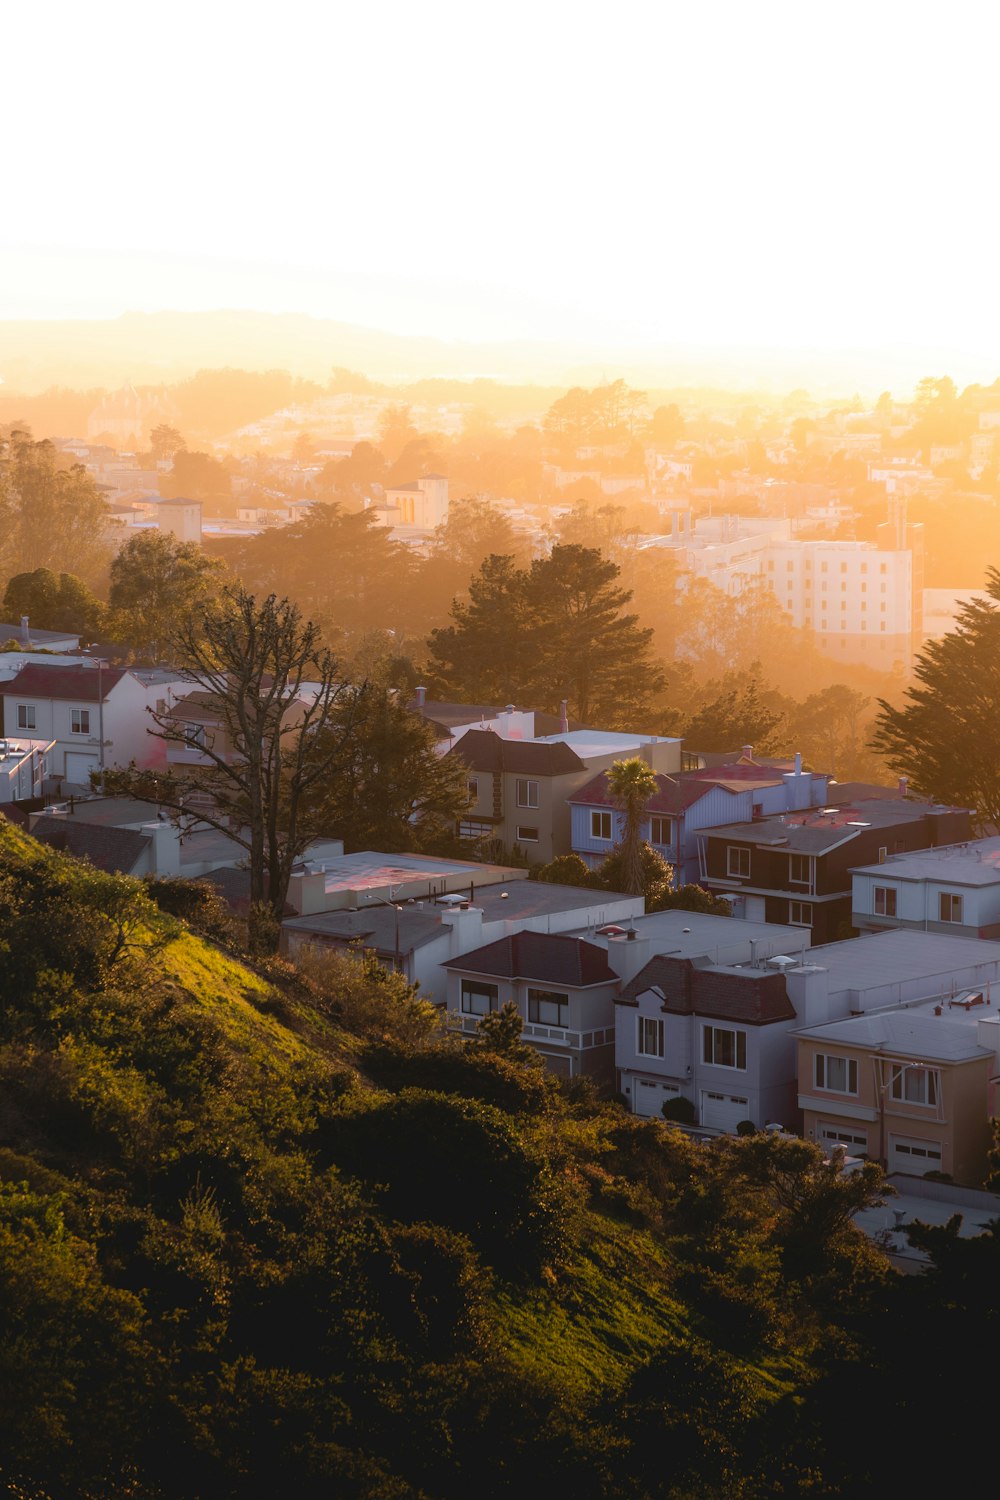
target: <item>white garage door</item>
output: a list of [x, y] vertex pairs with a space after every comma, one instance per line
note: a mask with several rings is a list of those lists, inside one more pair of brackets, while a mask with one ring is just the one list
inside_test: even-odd
[[850, 1154], [854, 1156], [868, 1153], [868, 1132], [852, 1122], [849, 1126], [839, 1125], [834, 1122], [820, 1122], [817, 1128], [817, 1141], [829, 1153], [835, 1145], [841, 1144], [847, 1147]]
[[757, 921], [762, 922], [766, 921], [765, 908], [765, 897], [758, 895], [746, 895], [745, 900], [745, 919], [749, 921]]
[[888, 1168], [890, 1173], [896, 1172], [917, 1176], [921, 1176], [930, 1170], [942, 1170], [942, 1155], [940, 1143], [932, 1141], [889, 1135]]
[[99, 757], [87, 753], [67, 751], [65, 757], [65, 780], [74, 785], [80, 785], [89, 788], [90, 784], [90, 771], [99, 771]]
[[668, 1099], [679, 1096], [680, 1091], [679, 1086], [662, 1082], [632, 1078], [632, 1106], [634, 1113], [648, 1117], [661, 1117], [662, 1105]]
[[701, 1096], [701, 1114], [700, 1123], [704, 1126], [733, 1132], [739, 1123], [749, 1117], [749, 1098], [744, 1096], [735, 1096], [703, 1090]]

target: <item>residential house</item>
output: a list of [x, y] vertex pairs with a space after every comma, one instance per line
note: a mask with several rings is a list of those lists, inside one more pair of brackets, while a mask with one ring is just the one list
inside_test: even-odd
[[105, 766], [155, 766], [167, 763], [162, 742], [146, 732], [151, 723], [146, 710], [166, 700], [164, 686], [155, 676], [145, 681], [137, 672], [90, 661], [71, 664], [26, 662], [12, 678], [0, 682], [4, 707], [3, 729], [6, 737], [32, 736], [53, 742], [47, 757], [47, 774], [65, 789], [89, 789], [90, 775]]
[[[788, 768], [746, 761], [679, 773], [675, 776], [657, 775], [657, 791], [650, 800], [641, 827], [641, 837], [677, 871], [678, 884], [696, 881], [700, 873], [698, 833], [707, 827], [825, 804], [829, 777], [825, 774], [802, 771], [800, 756]], [[572, 849], [592, 868], [598, 867], [624, 835], [624, 816], [614, 805], [603, 770], [570, 796]]]
[[799, 1031], [799, 1103], [803, 1113], [803, 1134], [827, 1148], [843, 1144], [852, 1155], [865, 1155], [885, 1163], [889, 1172], [919, 1176], [940, 1172], [965, 1185], [977, 1185], [983, 1180], [991, 1137], [990, 1118], [997, 1110], [996, 1090], [1000, 1079], [1000, 1016], [981, 988], [914, 1008], [853, 1017]]
[[369, 853], [322, 861], [323, 871], [304, 868], [293, 878], [289, 900], [301, 912], [283, 922], [282, 947], [292, 956], [304, 946], [360, 947], [372, 950], [384, 964], [399, 969], [427, 995], [444, 1005], [448, 983], [444, 963], [470, 950], [520, 931], [555, 933], [586, 926], [631, 921], [643, 913], [642, 897], [528, 881], [525, 870], [463, 862]]
[[[90, 857], [99, 866], [107, 869], [106, 852], [117, 861], [114, 867], [121, 873], [195, 879], [221, 869], [234, 870], [247, 862], [246, 850], [224, 831], [185, 819], [183, 825], [169, 812], [155, 804], [128, 797], [68, 797], [64, 802], [50, 804], [42, 811], [28, 814], [27, 825], [33, 837], [74, 854]], [[118, 833], [130, 835], [118, 840]]]
[[860, 799], [834, 807], [809, 809], [708, 829], [698, 835], [701, 846], [699, 881], [709, 889], [732, 900], [734, 915], [811, 927], [814, 944], [846, 935], [852, 921], [851, 870], [862, 862], [885, 860], [889, 854], [936, 846], [970, 836], [970, 811], [910, 800]]
[[459, 1032], [474, 1032], [482, 1016], [512, 1001], [523, 1019], [522, 1034], [553, 1071], [566, 1078], [588, 1076], [610, 1087], [614, 1073], [614, 1001], [619, 979], [602, 948], [581, 938], [524, 931], [467, 952], [443, 965], [448, 973], [448, 1009]]
[[992, 939], [1000, 938], [1000, 837], [992, 837], [888, 856], [883, 862], [852, 869], [852, 922], [862, 932], [898, 927]]
[[794, 1076], [790, 1029], [797, 1019], [781, 972], [771, 967], [716, 965], [704, 960], [665, 954], [654, 957], [622, 991], [616, 1002], [616, 1060], [621, 1086], [636, 1114], [659, 1116], [666, 1101], [683, 1096], [692, 1104], [702, 1127], [732, 1132], [747, 1119], [759, 1126], [773, 1122], [789, 1125], [794, 1108]]
[[[690, 934], [687, 947], [664, 953], [665, 943], [654, 939], [652, 958], [624, 985], [618, 1005], [616, 1058], [621, 1087], [638, 1113], [658, 1115], [665, 1100], [683, 1094], [703, 1127], [732, 1130], [744, 1118], [759, 1126], [777, 1122], [792, 1130], [800, 1127], [797, 1032], [861, 1014], [883, 1013], [930, 1002], [948, 1009], [960, 1005], [959, 996], [973, 989], [985, 995], [989, 1015], [989, 987], [1000, 979], [1000, 944], [899, 930], [796, 952], [779, 950], [783, 939], [752, 938], [748, 954], [706, 943], [702, 933]], [[727, 926], [734, 936], [745, 923], [719, 918], [700, 918]], [[752, 930], [763, 935], [776, 930], [756, 923]], [[654, 916], [694, 916], [674, 912]]]
[[62, 631], [40, 630], [30, 626], [29, 616], [21, 616], [19, 623], [15, 624], [0, 622], [0, 645], [12, 641], [24, 647], [25, 652], [36, 651], [59, 653], [71, 653], [80, 650], [81, 636], [77, 633]]
[[570, 796], [600, 770], [608, 770], [615, 761], [638, 754], [658, 770], [679, 770], [680, 740], [585, 730], [564, 732], [532, 740], [507, 740], [489, 730], [468, 730], [449, 753], [460, 758], [467, 767], [471, 805], [460, 826], [461, 836], [510, 849], [516, 844], [533, 863], [547, 863], [556, 856], [569, 853], [572, 846]]

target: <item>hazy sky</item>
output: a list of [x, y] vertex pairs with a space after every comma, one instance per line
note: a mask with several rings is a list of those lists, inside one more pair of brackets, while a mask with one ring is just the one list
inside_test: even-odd
[[239, 306], [311, 312], [400, 331], [475, 338], [528, 335], [692, 344], [818, 347], [922, 345], [1000, 355], [996, 80], [1000, 19], [996, 5], [888, 0], [590, 3], [585, 0], [326, 4], [203, 1], [162, 6], [57, 2], [4, 10], [0, 129], [5, 145], [0, 192], [0, 317], [106, 315], [134, 308]]

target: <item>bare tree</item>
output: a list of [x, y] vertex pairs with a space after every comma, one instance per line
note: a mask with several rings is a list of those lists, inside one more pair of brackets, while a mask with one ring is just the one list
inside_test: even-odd
[[315, 794], [321, 783], [338, 774], [349, 754], [354, 721], [340, 700], [350, 701], [347, 685], [339, 681], [337, 661], [321, 645], [317, 626], [303, 621], [297, 606], [272, 594], [260, 602], [241, 587], [233, 587], [176, 633], [174, 641], [180, 664], [190, 673], [195, 703], [212, 727], [185, 716], [183, 702], [166, 711], [151, 713], [157, 727], [148, 731], [168, 744], [197, 753], [197, 762], [173, 767], [164, 775], [135, 768], [105, 774], [105, 789], [133, 795], [172, 810], [183, 824], [205, 823], [227, 834], [248, 853], [252, 910], [251, 941], [260, 948], [274, 947], [294, 862], [321, 831], [311, 812], [325, 800]]

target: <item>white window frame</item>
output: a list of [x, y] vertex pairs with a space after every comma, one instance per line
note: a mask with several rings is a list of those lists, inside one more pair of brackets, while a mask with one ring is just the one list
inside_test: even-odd
[[[954, 893], [946, 892], [939, 892], [939, 921], [946, 923], [961, 924], [963, 920], [964, 901], [962, 896]], [[945, 916], [946, 904], [950, 914]]]
[[539, 805], [539, 784], [537, 780], [526, 778], [517, 778], [516, 783], [516, 807], [537, 809]]
[[519, 843], [534, 843], [539, 842], [540, 832], [538, 826], [517, 825], [516, 830], [516, 841]]
[[[703, 1025], [702, 1060], [707, 1066], [720, 1067], [732, 1071], [747, 1072], [746, 1052], [746, 1032], [732, 1028], [717, 1027], [707, 1023]], [[735, 1062], [719, 1061], [719, 1054], [725, 1054], [731, 1045]]]
[[590, 816], [590, 835], [592, 839], [608, 842], [612, 842], [613, 832], [612, 815], [610, 811], [604, 811], [592, 810]]
[[[673, 818], [661, 815], [651, 815], [650, 822], [650, 844], [659, 847], [671, 847], [674, 841]], [[658, 831], [661, 836], [656, 837]], [[662, 836], [665, 830], [666, 837]]]
[[891, 1065], [890, 1084], [890, 1095], [893, 1101], [928, 1108], [936, 1108], [940, 1098], [940, 1080], [939, 1069], [898, 1063]]
[[636, 1047], [637, 1055], [642, 1056], [660, 1058], [664, 1058], [664, 1022], [662, 1018], [652, 1018], [640, 1016], [637, 1019], [637, 1040]]
[[812, 927], [813, 921], [813, 904], [805, 901], [789, 900], [789, 925]]
[[[856, 1059], [839, 1054], [815, 1053], [814, 1058], [813, 1074], [815, 1088], [819, 1091], [854, 1096], [858, 1096], [858, 1063]], [[836, 1081], [831, 1083], [831, 1064]], [[844, 1086], [840, 1087], [841, 1069]]]
[[461, 820], [458, 826], [458, 835], [460, 839], [472, 840], [492, 837], [494, 832], [493, 824], [472, 818]]
[[[727, 873], [729, 877], [740, 878], [749, 878], [751, 866], [750, 848], [743, 846], [727, 846]], [[734, 863], [739, 867], [734, 870]]]
[[33, 730], [37, 728], [36, 704], [17, 704], [17, 729], [29, 729]]
[[72, 734], [90, 735], [90, 710], [82, 708], [70, 708], [70, 729]]

